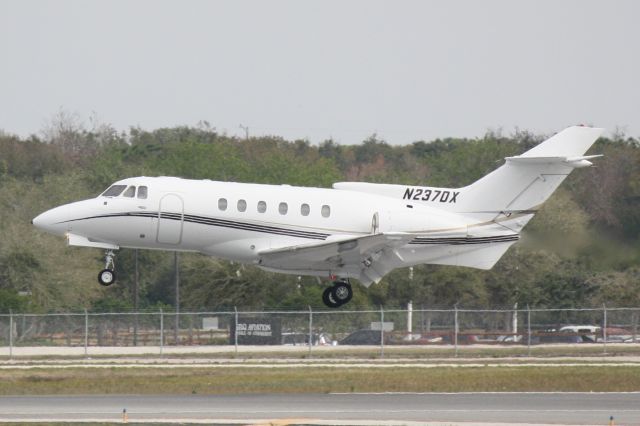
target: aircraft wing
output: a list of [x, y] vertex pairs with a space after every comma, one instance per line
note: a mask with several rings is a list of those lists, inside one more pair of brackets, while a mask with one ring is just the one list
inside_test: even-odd
[[395, 267], [402, 259], [395, 248], [405, 245], [416, 236], [406, 233], [380, 233], [361, 236], [353, 236], [325, 242], [300, 245], [261, 251], [259, 265], [266, 268], [294, 271], [326, 271], [330, 273], [343, 274], [347, 272], [349, 276], [358, 278], [366, 285], [379, 281], [386, 273]]

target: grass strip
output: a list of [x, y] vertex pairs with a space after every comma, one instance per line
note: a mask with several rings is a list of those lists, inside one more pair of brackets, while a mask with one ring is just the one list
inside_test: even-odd
[[640, 367], [618, 366], [591, 367], [501, 367], [372, 369], [367, 368], [351, 369], [317, 368], [311, 367], [298, 369], [278, 368], [267, 369], [253, 368], [233, 369], [217, 368], [167, 369], [105, 368], [6, 370], [1, 371], [0, 395], [103, 394], [231, 394], [254, 393], [324, 393], [347, 392], [395, 392], [548, 391], [603, 392], [640, 391]]

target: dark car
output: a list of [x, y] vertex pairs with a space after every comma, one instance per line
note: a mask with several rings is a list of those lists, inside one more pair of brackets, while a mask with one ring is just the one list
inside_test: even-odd
[[587, 335], [573, 334], [545, 334], [547, 335], [533, 336], [531, 338], [531, 343], [534, 344], [561, 343], [569, 344], [578, 343], [593, 343], [594, 341], [591, 337]]
[[[478, 335], [464, 334], [458, 334], [457, 339], [457, 344], [472, 344], [479, 343]], [[442, 336], [442, 343], [449, 344], [455, 344], [455, 335], [451, 333]]]
[[[381, 330], [372, 330], [362, 329], [364, 330], [359, 330], [352, 333], [340, 341], [339, 342], [340, 345], [381, 345]], [[387, 339], [385, 334], [385, 343]]]

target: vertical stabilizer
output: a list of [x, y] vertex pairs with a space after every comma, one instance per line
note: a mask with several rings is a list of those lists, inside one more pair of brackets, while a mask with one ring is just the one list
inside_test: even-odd
[[462, 188], [441, 188], [355, 182], [339, 182], [334, 184], [334, 188], [375, 194], [432, 206], [445, 211], [463, 214], [469, 218], [479, 222], [493, 221], [517, 233], [532, 217], [535, 213], [574, 169], [593, 165], [589, 160], [599, 156], [583, 156], [602, 134], [605, 129], [576, 126], [565, 129], [521, 155], [507, 158], [505, 164], [472, 184]]
[[460, 189], [460, 202], [456, 204], [455, 211], [469, 215], [482, 220], [498, 220], [505, 223], [510, 222], [514, 231], [519, 231], [569, 174], [576, 168], [590, 166], [588, 159], [596, 156], [584, 157], [585, 153], [601, 135], [605, 129], [574, 126], [562, 131], [521, 155], [507, 158], [504, 165], [470, 185]]

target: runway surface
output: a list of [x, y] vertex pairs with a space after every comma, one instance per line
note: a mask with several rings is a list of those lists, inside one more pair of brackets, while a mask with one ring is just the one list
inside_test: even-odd
[[388, 422], [464, 422], [492, 424], [500, 423], [605, 425], [613, 415], [617, 424], [640, 424], [640, 393], [431, 393], [409, 394], [327, 394], [213, 395], [139, 396], [135, 395], [75, 396], [22, 396], [0, 397], [0, 421], [64, 420], [83, 421], [122, 421], [122, 412], [126, 409], [129, 421], [195, 421], [224, 424], [244, 422], [250, 423], [309, 424], [333, 421], [337, 424], [394, 424]]

